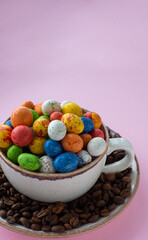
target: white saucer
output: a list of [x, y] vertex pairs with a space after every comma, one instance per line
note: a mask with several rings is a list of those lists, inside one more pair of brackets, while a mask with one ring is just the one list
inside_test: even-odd
[[139, 182], [139, 166], [136, 157], [132, 164], [131, 180], [131, 195], [126, 199], [125, 203], [117, 207], [116, 208], [116, 209], [112, 211], [108, 217], [102, 217], [97, 221], [93, 223], [89, 223], [81, 226], [78, 228], [74, 228], [76, 229], [69, 230], [63, 233], [57, 233], [38, 231], [31, 230], [24, 227], [20, 225], [16, 224], [10, 225], [12, 224], [7, 223], [5, 219], [0, 218], [0, 225], [8, 229], [18, 233], [35, 237], [48, 238], [53, 238], [68, 237], [85, 233], [92, 231], [95, 229], [97, 229], [103, 226], [111, 221], [126, 209], [126, 208], [129, 204], [133, 198], [137, 190]]

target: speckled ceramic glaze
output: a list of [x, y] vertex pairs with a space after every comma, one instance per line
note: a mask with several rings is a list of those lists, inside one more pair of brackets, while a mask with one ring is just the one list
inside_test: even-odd
[[[79, 169], [66, 173], [57, 173], [47, 174], [43, 173], [31, 172], [21, 168], [10, 161], [1, 150], [0, 155], [0, 160], [1, 166], [6, 176], [12, 185], [20, 192], [24, 194], [33, 199], [41, 201], [50, 202], [61, 201], [65, 202], [73, 200], [79, 197], [88, 191], [94, 184], [97, 180], [102, 171], [106, 173], [111, 172], [116, 172], [121, 171], [125, 169], [130, 166], [132, 161], [134, 158], [134, 154], [132, 146], [130, 142], [125, 139], [121, 138], [116, 138], [110, 139], [106, 128], [102, 123], [102, 129], [105, 135], [106, 144], [106, 148], [103, 154], [98, 157], [87, 165]], [[125, 150], [127, 154], [122, 160], [104, 167], [106, 160], [107, 155], [117, 149], [121, 149]]]

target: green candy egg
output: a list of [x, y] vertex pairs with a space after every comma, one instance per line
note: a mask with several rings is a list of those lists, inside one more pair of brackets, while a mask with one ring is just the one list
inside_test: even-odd
[[18, 164], [18, 161], [17, 160], [19, 155], [23, 153], [23, 149], [20, 147], [16, 145], [13, 145], [8, 149], [7, 154], [8, 159], [12, 161], [13, 163]]
[[47, 115], [43, 115], [38, 118], [43, 118], [49, 120], [50, 122], [50, 117], [46, 116]]
[[40, 168], [41, 165], [39, 160], [38, 157], [35, 156], [35, 155], [28, 153], [21, 153], [23, 154], [19, 155], [18, 160], [19, 165], [23, 168], [30, 171], [34, 171]]
[[33, 122], [39, 118], [39, 114], [35, 111], [36, 110], [30, 109], [33, 115]]

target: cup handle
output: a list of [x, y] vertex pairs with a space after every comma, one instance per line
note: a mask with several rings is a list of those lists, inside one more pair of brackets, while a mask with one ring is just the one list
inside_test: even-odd
[[118, 161], [104, 166], [103, 171], [101, 172], [108, 173], [113, 173], [123, 171], [129, 167], [131, 166], [132, 162], [134, 159], [134, 151], [131, 143], [127, 140], [123, 138], [113, 138], [109, 139], [109, 146], [107, 151], [107, 155], [111, 154], [113, 151], [121, 149], [126, 151], [126, 156], [122, 159]]

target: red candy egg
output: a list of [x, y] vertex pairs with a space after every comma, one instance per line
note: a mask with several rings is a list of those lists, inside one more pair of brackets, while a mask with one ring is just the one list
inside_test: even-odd
[[92, 137], [92, 138], [99, 137], [103, 138], [104, 140], [104, 134], [102, 130], [98, 128], [96, 128], [92, 130], [90, 134]]
[[63, 115], [63, 113], [61, 112], [56, 111], [54, 112], [50, 115], [50, 121], [57, 120], [61, 120], [61, 119]]
[[22, 147], [29, 145], [32, 141], [33, 139], [33, 135], [32, 130], [28, 127], [24, 125], [20, 125], [16, 127], [12, 130], [11, 137], [14, 144], [19, 146]]

